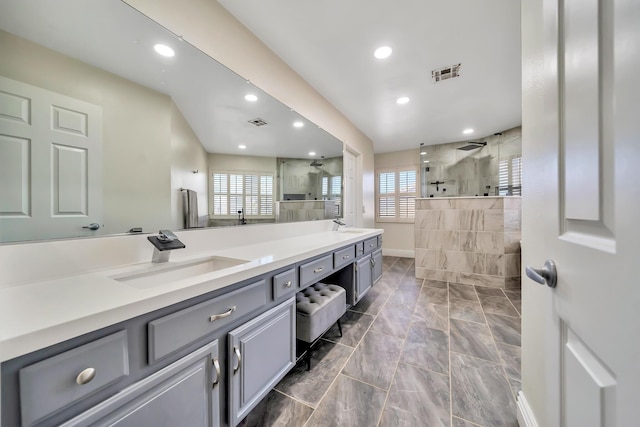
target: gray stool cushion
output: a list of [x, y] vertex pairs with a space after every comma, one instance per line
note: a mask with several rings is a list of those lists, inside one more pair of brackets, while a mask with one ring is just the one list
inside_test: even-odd
[[341, 317], [346, 312], [346, 291], [341, 287], [336, 285], [320, 283], [316, 283], [303, 291], [296, 294], [297, 305], [296, 332], [298, 339], [310, 343], [315, 340]]

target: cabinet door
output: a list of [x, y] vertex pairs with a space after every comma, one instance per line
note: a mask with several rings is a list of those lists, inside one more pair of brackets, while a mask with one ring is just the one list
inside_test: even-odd
[[355, 285], [355, 304], [368, 292], [372, 285], [372, 277], [371, 258], [370, 254], [362, 258], [356, 262]]
[[372, 280], [374, 284], [382, 277], [382, 270], [383, 264], [382, 249], [378, 249], [372, 253], [372, 268], [373, 276]]
[[229, 333], [229, 344], [228, 355], [229, 367], [228, 371], [229, 379], [229, 421], [232, 426], [236, 426], [285, 375], [295, 364], [296, 359], [295, 350], [295, 301], [293, 297], [282, 304], [266, 312]]
[[63, 427], [78, 426], [115, 426], [119, 427], [160, 426], [172, 427], [177, 426], [195, 426], [218, 427], [220, 422], [219, 399], [219, 387], [220, 371], [218, 359], [218, 341], [216, 340], [128, 388], [84, 413], [64, 424]]

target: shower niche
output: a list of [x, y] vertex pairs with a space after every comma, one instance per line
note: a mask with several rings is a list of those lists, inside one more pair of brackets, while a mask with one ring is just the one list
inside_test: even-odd
[[420, 192], [422, 198], [468, 196], [509, 196], [522, 194], [521, 173], [522, 167], [521, 126], [486, 137], [451, 143], [435, 145], [420, 145]]

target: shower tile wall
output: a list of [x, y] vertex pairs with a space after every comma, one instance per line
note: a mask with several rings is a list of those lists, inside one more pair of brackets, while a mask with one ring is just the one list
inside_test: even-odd
[[426, 193], [422, 193], [425, 197], [468, 196], [481, 196], [485, 193], [496, 196], [496, 188], [498, 184], [498, 169], [500, 160], [508, 159], [512, 157], [521, 155], [521, 126], [509, 130], [503, 131], [501, 135], [494, 135], [483, 138], [472, 138], [468, 141], [487, 142], [487, 145], [481, 148], [468, 151], [457, 150], [458, 148], [468, 145], [466, 141], [435, 145], [426, 147], [428, 164], [423, 165], [429, 168], [426, 174]]
[[416, 204], [415, 235], [415, 274], [417, 278], [437, 280], [502, 288], [520, 288], [520, 235], [521, 197], [462, 197], [460, 198], [439, 198], [417, 199]]

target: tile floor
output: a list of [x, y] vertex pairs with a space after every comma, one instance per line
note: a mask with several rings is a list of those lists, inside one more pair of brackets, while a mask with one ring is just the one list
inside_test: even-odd
[[339, 336], [336, 325], [328, 331], [312, 353], [312, 371], [307, 372], [303, 362], [293, 369], [243, 422], [241, 426], [413, 426], [490, 427], [517, 426], [515, 396], [520, 387], [520, 321], [521, 299], [520, 292], [425, 280], [415, 278], [413, 259], [384, 257], [384, 275], [368, 295], [342, 317], [343, 337]]

